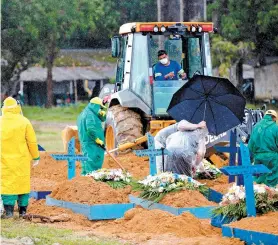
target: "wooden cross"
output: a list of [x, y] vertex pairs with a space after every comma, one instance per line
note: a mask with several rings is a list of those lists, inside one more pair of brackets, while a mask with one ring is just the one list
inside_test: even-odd
[[75, 177], [76, 175], [76, 161], [87, 161], [88, 159], [88, 157], [81, 155], [76, 155], [75, 152], [75, 139], [74, 137], [69, 141], [68, 146], [68, 154], [51, 154], [52, 157], [56, 160], [67, 160], [68, 162], [68, 178], [69, 180]]
[[231, 176], [242, 175], [244, 180], [246, 201], [247, 213], [248, 217], [252, 216], [256, 216], [255, 200], [253, 182], [253, 176], [251, 175], [263, 173], [268, 173], [272, 172], [265, 166], [266, 165], [260, 164], [251, 165], [249, 150], [247, 146], [245, 146], [241, 141], [240, 146], [240, 151], [242, 162], [242, 166], [230, 166], [224, 167], [220, 169], [223, 173], [229, 176]]
[[147, 133], [148, 143], [148, 149], [144, 150], [136, 150], [134, 151], [136, 155], [141, 157], [143, 156], [147, 156], [149, 157], [150, 171], [150, 175], [155, 175], [157, 174], [156, 161], [156, 156], [160, 156], [164, 154], [164, 155], [168, 155], [168, 152], [165, 148], [163, 153], [162, 150], [163, 149], [155, 149], [154, 138], [150, 133]]

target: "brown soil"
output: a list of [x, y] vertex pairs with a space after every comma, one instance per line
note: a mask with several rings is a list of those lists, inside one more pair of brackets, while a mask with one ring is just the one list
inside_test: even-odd
[[231, 223], [229, 226], [236, 228], [237, 228], [262, 232], [270, 233], [278, 235], [278, 212], [272, 212], [261, 216], [255, 217], [245, 218], [235, 222]]
[[184, 190], [177, 192], [173, 192], [166, 195], [159, 203], [174, 207], [190, 207], [209, 206], [216, 206], [217, 204], [213, 202], [207, 200], [199, 191], [189, 190]]
[[58, 207], [48, 206], [45, 204], [45, 200], [40, 200], [30, 199], [30, 201], [28, 207], [28, 214], [33, 214], [40, 215], [48, 217], [52, 217], [64, 215], [68, 217], [69, 221], [66, 222], [70, 223], [75, 222], [73, 223], [77, 225], [90, 226], [92, 223], [85, 216], [74, 213], [71, 210]]
[[229, 184], [228, 183], [228, 177], [223, 174], [218, 178], [216, 179], [211, 180], [207, 179], [205, 179], [197, 180], [197, 181], [207, 185], [208, 187], [212, 187], [214, 189], [213, 187], [217, 185]]
[[[137, 179], [142, 179], [149, 175], [149, 162], [147, 157], [139, 157], [137, 156], [133, 153], [127, 153], [129, 154], [115, 156], [117, 157], [116, 158], [123, 166], [128, 172], [130, 172], [133, 177]], [[112, 158], [106, 155], [104, 161], [103, 168], [119, 168], [119, 166], [114, 162]]]
[[51, 191], [55, 186], [57, 182], [52, 180], [36, 178], [37, 177], [32, 177], [31, 180], [31, 190], [34, 191]]
[[[58, 153], [40, 152], [40, 162], [38, 166], [32, 167], [31, 172], [31, 176], [37, 178], [43, 179], [52, 180], [56, 182], [62, 181], [67, 179], [67, 161], [57, 161], [52, 158], [50, 154], [65, 154], [63, 153]], [[81, 164], [78, 162], [76, 162], [76, 175], [79, 176], [81, 171]]]
[[60, 200], [75, 202], [86, 204], [96, 204], [119, 203], [128, 203], [129, 201], [128, 196], [131, 192], [131, 187], [126, 187], [122, 189], [114, 189], [105, 183], [103, 182], [99, 182], [95, 181], [92, 177], [79, 176], [71, 180], [67, 180], [60, 183], [54, 188], [51, 194], [51, 197]]
[[[150, 211], [139, 208], [140, 207], [128, 211], [123, 219], [112, 221], [90, 221], [82, 215], [76, 214], [69, 210], [57, 207], [45, 206], [45, 200], [41, 200], [37, 201], [31, 198], [28, 208], [28, 213], [50, 217], [65, 216], [69, 217], [69, 221], [63, 222], [47, 223], [46, 225], [58, 228], [65, 228], [74, 230], [80, 232], [80, 235], [87, 235], [97, 237], [106, 237], [119, 239], [130, 244], [155, 245], [159, 244], [164, 245], [185, 245], [213, 245], [217, 244], [226, 245], [242, 245], [245, 244], [237, 239], [222, 238], [221, 234], [221, 230], [210, 226], [209, 220], [199, 220], [189, 213], [184, 213], [180, 216], [176, 216], [159, 210], [152, 210]], [[33, 222], [42, 222], [39, 220], [34, 218]]]
[[221, 184], [213, 186], [212, 189], [223, 194], [226, 194], [228, 191], [230, 187], [233, 187], [231, 186], [235, 183], [233, 181], [232, 183], [226, 184]]
[[[160, 234], [160, 241], [162, 241], [161, 236], [174, 236], [180, 238], [187, 238], [188, 243], [174, 243], [177, 244], [221, 244], [225, 245], [240, 244], [244, 244], [235, 239], [229, 239], [221, 238], [220, 230], [216, 229], [209, 225], [209, 223], [198, 219], [190, 213], [186, 212], [178, 216], [175, 216], [169, 213], [159, 210], [147, 210], [140, 208], [134, 208], [125, 213], [125, 217], [108, 224], [106, 224], [104, 228], [100, 223], [93, 226], [94, 230], [99, 231], [103, 231], [105, 227], [105, 233], [116, 235], [118, 237], [126, 239], [135, 239], [141, 241], [140, 245], [142, 241], [153, 240], [143, 244], [164, 244], [162, 243], [155, 243], [154, 238]], [[172, 243], [163, 243], [167, 245]], [[213, 242], [208, 242], [213, 239]]]

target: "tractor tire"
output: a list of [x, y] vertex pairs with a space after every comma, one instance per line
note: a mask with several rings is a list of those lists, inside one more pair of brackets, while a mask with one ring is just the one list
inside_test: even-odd
[[[116, 105], [109, 108], [109, 109], [107, 114], [105, 132], [106, 146], [107, 150], [111, 150], [115, 148], [120, 144], [131, 142], [138, 138], [143, 136], [143, 126], [140, 114], [137, 113], [127, 108], [120, 105]], [[123, 152], [117, 152], [124, 154], [131, 151], [130, 149]]]

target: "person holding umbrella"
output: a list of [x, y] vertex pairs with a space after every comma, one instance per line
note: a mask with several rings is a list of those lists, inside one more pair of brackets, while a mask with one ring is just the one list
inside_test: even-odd
[[19, 210], [19, 217], [23, 216], [27, 212], [27, 208], [29, 200], [30, 186], [30, 165], [32, 158], [34, 162], [33, 166], [37, 165], [40, 159], [36, 137], [34, 130], [29, 120], [22, 115], [20, 103], [10, 96], [4, 100], [2, 111], [2, 116], [0, 117], [1, 131], [1, 197], [3, 201], [5, 213], [4, 218], [11, 218], [14, 214], [14, 206], [16, 201], [18, 202]]
[[202, 161], [205, 155], [206, 151], [206, 137], [208, 133], [205, 122], [201, 122], [194, 127], [189, 128], [190, 125], [195, 125], [184, 120], [184, 127], [186, 130], [176, 132], [172, 134], [167, 138], [166, 143], [166, 148], [169, 153], [165, 166], [165, 171], [169, 171], [174, 173], [188, 175], [186, 176], [194, 177], [197, 169], [204, 173], [207, 177], [211, 177], [209, 173], [205, 171]]
[[[197, 129], [205, 128], [207, 124], [203, 121], [197, 124], [193, 124], [185, 120], [183, 120], [178, 123], [176, 123], [165, 128], [159, 131], [156, 135], [154, 139], [156, 149], [164, 149], [168, 146], [166, 144], [168, 137], [177, 132], [193, 131]], [[164, 156], [158, 156], [156, 157], [157, 171], [158, 173], [163, 172], [166, 165], [167, 160], [167, 156], [163, 155]]]
[[276, 111], [272, 110], [267, 110], [262, 120], [256, 124], [251, 135], [248, 145], [249, 149], [252, 153], [255, 164], [263, 164], [268, 167], [271, 171], [271, 173], [259, 175], [253, 178], [259, 184], [263, 183], [269, 186], [274, 187], [278, 184], [278, 126], [276, 122], [278, 117]]

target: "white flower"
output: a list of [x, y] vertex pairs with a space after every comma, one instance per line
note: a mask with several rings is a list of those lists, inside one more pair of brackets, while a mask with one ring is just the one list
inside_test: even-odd
[[169, 185], [170, 190], [171, 189], [174, 189], [178, 186], [174, 183], [173, 183]]
[[162, 193], [164, 190], [164, 188], [163, 187], [159, 187], [158, 190], [158, 192]]
[[154, 182], [152, 182], [151, 185], [151, 187], [155, 188], [156, 187], [156, 183]]
[[258, 193], [265, 193], [266, 191], [264, 187], [259, 185], [254, 185], [254, 191]]
[[245, 192], [241, 192], [238, 194], [238, 198], [242, 200], [245, 199]]

